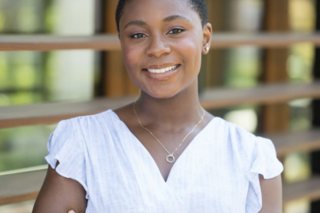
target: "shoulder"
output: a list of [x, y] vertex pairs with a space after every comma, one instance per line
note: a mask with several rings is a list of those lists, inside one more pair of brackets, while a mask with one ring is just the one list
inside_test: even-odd
[[254, 162], [256, 161], [256, 167], [265, 163], [262, 161], [267, 161], [271, 159], [277, 161], [276, 152], [273, 142], [269, 139], [257, 136], [250, 132], [233, 123], [227, 121], [221, 118], [214, 118], [217, 119], [214, 126], [215, 130], [214, 131], [216, 135], [215, 137], [219, 142], [219, 146], [224, 147], [228, 151], [229, 155], [237, 156], [241, 162], [245, 162], [249, 166], [254, 166]]
[[248, 152], [252, 152], [257, 141], [260, 140], [257, 136], [250, 132], [235, 124], [218, 117], [213, 118], [215, 119], [214, 125], [216, 137], [226, 145], [232, 146], [234, 149], [234, 151], [242, 151], [248, 154]]
[[91, 115], [80, 116], [68, 119], [62, 120], [58, 123], [54, 133], [58, 133], [63, 132], [68, 133], [72, 133], [72, 131], [77, 133], [95, 131], [93, 130], [98, 130], [105, 127], [105, 126], [109, 126], [112, 127], [114, 123], [117, 118], [116, 114], [111, 110], [106, 111]]
[[262, 212], [268, 212], [272, 209], [276, 209], [272, 212], [277, 212], [279, 208], [279, 205], [281, 210], [281, 177], [279, 176], [283, 170], [283, 166], [277, 158], [276, 151], [272, 141], [269, 139], [257, 136], [251, 133], [237, 125], [224, 120], [225, 119], [218, 119], [217, 132], [223, 140], [227, 147], [228, 155], [232, 159], [233, 171], [241, 171], [249, 185], [249, 188], [247, 193], [246, 208], [246, 212], [260, 212], [261, 207], [263, 207]]
[[79, 147], [87, 145], [92, 143], [96, 143], [100, 141], [99, 139], [114, 133], [117, 127], [117, 116], [112, 110], [108, 110], [97, 114], [84, 116], [76, 117], [60, 121], [57, 125], [55, 129], [51, 134], [48, 143], [48, 148], [49, 150], [55, 147], [59, 147], [66, 146], [66, 144], [70, 144], [70, 146], [74, 146]]
[[93, 125], [91, 124], [97, 123], [109, 121], [113, 120], [116, 116], [116, 114], [110, 109], [99, 113], [98, 113], [90, 115], [80, 116], [72, 118], [65, 120], [59, 121], [62, 122], [69, 122], [76, 126], [77, 128], [77, 125]]

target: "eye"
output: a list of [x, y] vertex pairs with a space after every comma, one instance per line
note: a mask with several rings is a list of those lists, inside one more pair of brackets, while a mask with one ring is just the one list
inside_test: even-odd
[[185, 30], [178, 28], [176, 28], [171, 30], [167, 33], [172, 34], [178, 34], [184, 32]]
[[131, 38], [135, 39], [139, 39], [145, 37], [147, 37], [142, 33], [138, 33], [130, 35]]

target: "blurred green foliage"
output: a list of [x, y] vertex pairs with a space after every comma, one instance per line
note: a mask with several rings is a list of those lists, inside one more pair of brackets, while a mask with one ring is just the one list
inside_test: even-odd
[[[89, 73], [96, 68], [91, 62], [94, 57], [93, 51], [66, 51], [62, 52], [58, 51], [41, 52], [29, 51], [18, 51], [16, 52], [0, 52], [0, 106], [22, 105], [45, 102], [68, 100], [75, 100], [87, 99], [91, 97], [91, 89], [94, 83]], [[94, 24], [91, 17], [94, 1], [78, 2], [69, 2], [53, 0], [27, 0], [23, 1], [11, 0], [0, 0], [0, 34], [60, 34], [61, 25], [70, 31], [66, 33], [73, 33], [73, 30], [78, 30], [77, 34], [85, 33], [90, 34]], [[54, 129], [55, 125], [48, 125], [44, 126], [30, 126], [4, 129], [0, 129], [0, 172], [45, 164], [44, 156], [47, 154], [46, 144], [50, 134]], [[74, 23], [74, 20], [78, 20], [79, 17], [89, 17], [84, 19], [87, 24], [85, 27], [80, 23]], [[77, 10], [69, 11], [75, 3]], [[70, 20], [66, 25], [63, 20]], [[68, 6], [68, 11], [64, 9]]]
[[[27, 104], [46, 101], [46, 88], [44, 88], [45, 66], [47, 53], [35, 52], [25, 51], [27, 52], [0, 52], [0, 106], [5, 106]], [[16, 169], [33, 166], [45, 163], [43, 157], [47, 153], [46, 148], [46, 142], [49, 135], [53, 129], [45, 126], [33, 126], [31, 127], [24, 127], [4, 129], [0, 129], [0, 171]], [[31, 0], [25, 1], [20, 1], [0, 0], [0, 34], [18, 34], [41, 33], [48, 33], [53, 25], [51, 21], [52, 12], [47, 14], [47, 11], [52, 11], [52, 1]]]

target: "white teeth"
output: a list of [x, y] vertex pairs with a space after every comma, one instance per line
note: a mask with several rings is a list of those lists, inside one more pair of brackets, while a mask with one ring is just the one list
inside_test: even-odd
[[177, 65], [173, 65], [175, 66], [166, 67], [168, 68], [158, 69], [147, 69], [149, 72], [154, 73], [162, 73], [167, 72], [173, 70], [179, 66]]

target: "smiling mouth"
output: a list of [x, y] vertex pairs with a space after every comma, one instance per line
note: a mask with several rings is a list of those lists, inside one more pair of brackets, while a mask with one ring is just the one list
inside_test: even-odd
[[144, 69], [147, 71], [151, 73], [156, 73], [158, 74], [168, 72], [174, 70], [180, 66], [178, 63], [177, 65], [171, 66], [165, 68], [159, 69]]

